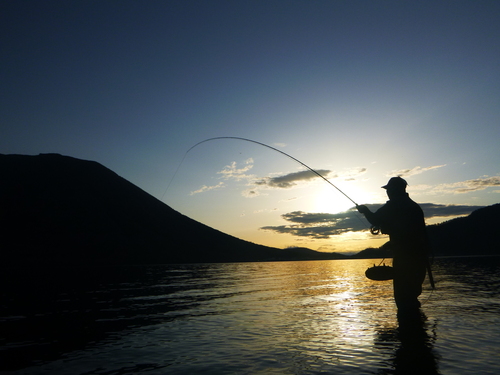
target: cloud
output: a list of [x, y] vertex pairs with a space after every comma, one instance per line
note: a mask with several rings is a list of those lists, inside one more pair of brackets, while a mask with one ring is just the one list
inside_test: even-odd
[[[254, 160], [250, 158], [244, 162], [244, 166], [240, 167], [237, 162], [234, 161], [227, 165], [221, 170], [217, 172], [221, 179], [229, 181], [243, 182], [247, 186], [241, 191], [241, 195], [247, 198], [252, 198], [264, 195], [263, 191], [270, 189], [284, 189], [291, 188], [302, 182], [305, 182], [321, 178], [310, 170], [303, 170], [285, 174], [258, 178], [253, 174], [247, 173], [254, 167]], [[335, 173], [330, 170], [324, 169], [319, 169], [315, 171], [326, 179], [343, 179], [346, 181], [350, 181], [363, 174], [368, 170], [362, 167], [358, 167], [343, 172]], [[211, 186], [204, 185], [199, 189], [190, 193], [190, 195], [198, 194], [226, 186], [222, 182], [218, 184]]]
[[[274, 177], [267, 177], [254, 181], [255, 185], [262, 186], [267, 186], [273, 188], [289, 188], [296, 185], [298, 181], [306, 181], [321, 177], [308, 170], [303, 171], [295, 172], [280, 176]], [[330, 170], [317, 170], [315, 171], [326, 178], [331, 172]]]
[[253, 168], [253, 160], [254, 159], [250, 158], [245, 161], [246, 166], [241, 168], [237, 168], [237, 163], [233, 161], [230, 165], [225, 166], [223, 170], [216, 173], [221, 174], [223, 178], [227, 180], [229, 179], [233, 179], [237, 181], [246, 180], [250, 179], [255, 177], [252, 175], [248, 175], [245, 173]]
[[[265, 186], [271, 188], [290, 188], [297, 185], [298, 182], [307, 181], [319, 178], [321, 178], [309, 170], [305, 170], [296, 172], [274, 177], [267, 177], [254, 181], [254, 184], [258, 186]], [[335, 173], [330, 170], [324, 169], [319, 169], [315, 171], [322, 176], [329, 179], [343, 179], [346, 181], [350, 181], [354, 180], [359, 176], [367, 172], [367, 168], [358, 167], [346, 171]]]
[[320, 213], [308, 213], [301, 211], [295, 211], [281, 215], [289, 224], [278, 226], [266, 226], [259, 229], [273, 231], [279, 233], [285, 233], [300, 237], [307, 237], [315, 239], [325, 239], [331, 236], [340, 234], [351, 231], [357, 231], [366, 230], [369, 225], [357, 212], [351, 210], [345, 212], [336, 214]]
[[199, 189], [195, 191], [190, 192], [190, 195], [193, 195], [205, 192], [212, 190], [221, 188], [225, 186], [223, 182], [219, 182], [219, 184], [211, 186], [204, 185]]
[[[226, 180], [245, 181], [245, 180], [249, 181], [255, 178], [255, 176], [250, 174], [245, 173], [253, 168], [253, 160], [254, 159], [250, 158], [245, 161], [245, 166], [241, 168], [237, 168], [237, 163], [233, 161], [231, 164], [225, 166], [221, 171], [216, 173], [220, 175], [222, 179]], [[225, 186], [224, 182], [220, 182], [216, 185], [210, 186], [204, 185], [199, 189], [190, 193], [190, 195], [193, 195], [206, 192], [212, 190], [221, 188]], [[242, 195], [250, 197], [260, 195], [255, 191], [250, 191], [242, 193]]]
[[263, 230], [270, 230], [279, 233], [286, 234], [290, 234], [299, 237], [307, 237], [315, 239], [327, 239], [331, 236], [343, 233], [344, 232], [328, 227], [308, 227], [294, 226], [285, 225], [281, 226], [270, 226], [260, 228]]
[[338, 173], [336, 177], [340, 179], [344, 179], [346, 181], [352, 181], [354, 180], [361, 175], [365, 174], [367, 172], [367, 168], [361, 167], [356, 167], [358, 168], [353, 168], [353, 169]]
[[247, 198], [252, 198], [257, 197], [261, 195], [260, 191], [258, 189], [254, 189], [250, 188], [252, 189], [248, 189], [241, 192], [241, 195]]
[[281, 216], [286, 220], [295, 223], [303, 224], [318, 223], [328, 223], [337, 222], [343, 219], [341, 215], [337, 214], [319, 213], [306, 213], [302, 211], [294, 211]]
[[431, 192], [434, 193], [451, 193], [460, 194], [472, 192], [486, 189], [490, 187], [495, 187], [500, 186], [500, 176], [492, 176], [494, 177], [485, 176], [485, 177], [474, 179], [448, 184], [442, 184], [435, 187]]
[[[283, 189], [292, 188], [300, 183], [321, 178], [310, 170], [304, 170], [275, 176], [258, 178], [255, 175], [247, 173], [253, 168], [254, 159], [250, 158], [245, 161], [243, 168], [234, 161], [217, 172], [223, 180], [229, 180], [246, 183], [246, 188], [242, 190], [241, 195], [247, 198], [252, 198], [264, 195], [262, 190], [273, 189]], [[319, 169], [315, 171], [326, 179], [343, 179], [348, 182], [354, 180], [359, 176], [366, 173], [367, 169], [362, 167], [358, 167], [349, 170], [336, 173], [326, 169]], [[226, 186], [222, 182], [213, 186], [204, 185], [199, 189], [190, 193], [190, 195], [198, 194]]]
[[417, 166], [411, 169], [408, 169], [394, 170], [386, 174], [387, 177], [392, 177], [397, 176], [404, 177], [408, 177], [426, 172], [427, 171], [437, 169], [446, 166], [446, 164], [441, 165], [431, 166], [423, 168], [419, 166]]
[[450, 217], [470, 214], [473, 211], [485, 206], [458, 205], [444, 205], [428, 203], [423, 203], [425, 204], [420, 204], [420, 206], [424, 212], [425, 218], [440, 217]]
[[[353, 208], [347, 211], [335, 214], [323, 213], [308, 213], [301, 211], [295, 211], [281, 215], [282, 218], [288, 222], [288, 224], [277, 226], [266, 226], [259, 228], [263, 230], [273, 231], [277, 233], [290, 234], [299, 237], [308, 237], [312, 239], [326, 239], [333, 235], [337, 235], [348, 232], [356, 232], [369, 230], [370, 225], [366, 219]], [[425, 218], [438, 217], [454, 217], [462, 215], [468, 215], [473, 211], [484, 206], [456, 205], [443, 205], [428, 203], [419, 205], [423, 208]], [[380, 204], [366, 205], [374, 212], [383, 205]]]

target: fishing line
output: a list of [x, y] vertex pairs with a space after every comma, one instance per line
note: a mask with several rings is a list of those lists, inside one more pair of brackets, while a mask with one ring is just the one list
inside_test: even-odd
[[[296, 158], [276, 148], [258, 141], [240, 137], [234, 137], [226, 136], [224, 137], [215, 137], [206, 139], [195, 144], [187, 150], [169, 182], [168, 186], [162, 196], [162, 201], [171, 184], [189, 152], [196, 147], [206, 142], [217, 140], [227, 139], [240, 140], [260, 145], [280, 153], [298, 163], [325, 181], [348, 199], [358, 208], [358, 204], [346, 194], [331, 182], [318, 172]], [[429, 279], [432, 287], [431, 292], [422, 305], [426, 304], [433, 294], [435, 289], [432, 274], [428, 268]], [[385, 269], [390, 267], [384, 265], [381, 266], [385, 259], [384, 257], [378, 266], [371, 267], [374, 268]], [[372, 234], [378, 234], [380, 229], [373, 227], [370, 230]], [[360, 221], [362, 220], [357, 216]]]
[[237, 137], [212, 137], [214, 138], [209, 138], [197, 143], [187, 150], [168, 185], [162, 197], [162, 200], [168, 190], [173, 180], [185, 158], [188, 153], [193, 149], [199, 145], [208, 141], [224, 139], [229, 139], [240, 140], [257, 144], [278, 152], [286, 156], [291, 159], [300, 164], [319, 177], [325, 181], [348, 199], [357, 207], [359, 205], [341, 190], [322, 175], [304, 163], [292, 156], [276, 148], [266, 144], [253, 140], [245, 138]]
[[436, 289], [435, 288], [431, 288], [431, 290], [429, 294], [425, 300], [426, 301], [421, 302], [421, 307], [422, 307], [429, 301], [433, 294]]

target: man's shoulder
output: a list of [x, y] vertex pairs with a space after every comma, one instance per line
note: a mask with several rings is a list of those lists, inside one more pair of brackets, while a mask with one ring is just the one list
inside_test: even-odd
[[407, 195], [408, 196], [397, 197], [399, 198], [389, 200], [383, 207], [387, 207], [388, 209], [395, 208], [410, 208], [418, 210], [422, 210], [419, 204], [414, 201]]

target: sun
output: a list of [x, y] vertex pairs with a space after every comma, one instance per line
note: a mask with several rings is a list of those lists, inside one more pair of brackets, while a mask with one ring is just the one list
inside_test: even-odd
[[341, 193], [331, 186], [327, 184], [321, 184], [325, 186], [316, 186], [312, 195], [311, 200], [311, 212], [332, 213], [337, 213], [345, 211], [353, 207], [355, 205]]
[[348, 194], [348, 198], [342, 193], [329, 184], [324, 183], [310, 188], [314, 191], [311, 194], [311, 211], [315, 212], [330, 213], [335, 213], [344, 212], [354, 207], [355, 205], [350, 199], [359, 204], [370, 203], [371, 195], [362, 190], [353, 184], [348, 184], [349, 191], [340, 188], [344, 193]]

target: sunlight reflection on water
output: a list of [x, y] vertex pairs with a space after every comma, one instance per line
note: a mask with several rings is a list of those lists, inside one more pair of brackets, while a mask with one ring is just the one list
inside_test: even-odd
[[[162, 266], [115, 270], [104, 277], [95, 274], [92, 280], [76, 287], [69, 282], [55, 289], [52, 302], [45, 306], [34, 303], [24, 312], [12, 302], [0, 320], [1, 327], [9, 327], [7, 339], [2, 342], [3, 359], [15, 354], [25, 356], [25, 362], [16, 364], [20, 374], [195, 374], [322, 374], [407, 374], [423, 365], [428, 373], [455, 374], [496, 374], [500, 368], [497, 353], [500, 342], [499, 262], [477, 262], [462, 260], [438, 260], [434, 270], [439, 289], [431, 295], [427, 288], [422, 297], [424, 311], [428, 318], [421, 330], [410, 335], [398, 329], [391, 282], [377, 282], [365, 278], [364, 271], [377, 260], [362, 260], [221, 264]], [[16, 340], [16, 328], [29, 332], [29, 327], [37, 329]], [[48, 326], [46, 332], [40, 325]]]

